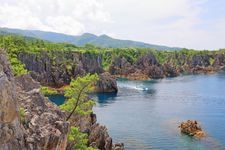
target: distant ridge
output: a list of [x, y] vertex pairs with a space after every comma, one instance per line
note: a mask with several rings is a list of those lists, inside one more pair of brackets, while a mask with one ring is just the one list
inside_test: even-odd
[[87, 44], [91, 44], [102, 47], [111, 48], [132, 48], [130, 47], [139, 48], [150, 48], [158, 50], [166, 50], [171, 51], [175, 50], [179, 50], [182, 48], [175, 47], [171, 47], [159, 45], [150, 44], [146, 43], [129, 40], [122, 40], [113, 38], [107, 35], [103, 35], [97, 36], [93, 34], [87, 33], [85, 33], [79, 36], [69, 35], [60, 33], [44, 31], [36, 30], [24, 30], [20, 29], [4, 28], [0, 28], [1, 33], [12, 33], [24, 36], [32, 37], [41, 39], [53, 42], [65, 42], [77, 45], [78, 46], [83, 46]]

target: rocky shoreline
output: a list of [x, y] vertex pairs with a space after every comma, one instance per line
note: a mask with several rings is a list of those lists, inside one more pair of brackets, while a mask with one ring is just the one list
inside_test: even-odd
[[[40, 84], [32, 79], [29, 75], [25, 75], [18, 77], [14, 78], [7, 59], [5, 52], [2, 50], [0, 50], [0, 122], [0, 150], [13, 149], [11, 150], [17, 149], [22, 150], [26, 149], [30, 150], [35, 149], [58, 150], [71, 150], [70, 143], [68, 143], [67, 138], [69, 130], [70, 123], [65, 121], [66, 113], [60, 110], [59, 108], [40, 93]], [[76, 125], [81, 128], [81, 131], [88, 133], [89, 144], [99, 149], [106, 150], [120, 150], [124, 149], [124, 144], [113, 144], [112, 139], [108, 134], [106, 127], [102, 126], [96, 122], [96, 115], [92, 114], [89, 116], [84, 116], [74, 115], [74, 122], [76, 122]], [[24, 116], [21, 116], [20, 111], [22, 107], [24, 110]]]
[[156, 79], [168, 77], [176, 77], [183, 74], [198, 74], [203, 73], [208, 74], [215, 73], [221, 70], [225, 70], [225, 65], [224, 58], [225, 60], [225, 55], [219, 54], [212, 57], [215, 57], [215, 60], [211, 65], [210, 62], [211, 57], [205, 54], [201, 55], [193, 56], [191, 59], [184, 56], [184, 58], [173, 58], [177, 60], [179, 65], [169, 62], [162, 64], [160, 64], [158, 60], [156, 58], [152, 53], [147, 53], [141, 57], [134, 63], [132, 64], [123, 57], [124, 58], [118, 58], [113, 61], [111, 66], [110, 67], [109, 72], [113, 75], [119, 77], [125, 77], [132, 80], [137, 80]]
[[[23, 52], [19, 54], [18, 58], [21, 62], [25, 64], [26, 68], [34, 79], [42, 84], [47, 86], [59, 88], [66, 85], [70, 83], [71, 78], [75, 78], [89, 73], [95, 73], [99, 74], [101, 79], [97, 85], [97, 91], [102, 92], [116, 92], [117, 90], [115, 79], [118, 77], [124, 77], [132, 80], [136, 80], [157, 79], [168, 77], [176, 77], [183, 74], [198, 74], [203, 73], [208, 74], [215, 73], [221, 70], [225, 70], [225, 54], [223, 53], [208, 54], [202, 53], [191, 56], [185, 55], [176, 55], [176, 53], [170, 57], [168, 56], [166, 63], [161, 63], [152, 52], [147, 52], [139, 57], [135, 60], [137, 61], [131, 62], [126, 58], [122, 56], [120, 57], [112, 58], [111, 63], [106, 71], [102, 65], [103, 59], [101, 55], [95, 54], [90, 54], [75, 52], [60, 52], [54, 55], [54, 60], [46, 51], [42, 51], [38, 55]], [[70, 62], [66, 64], [65, 62]]]

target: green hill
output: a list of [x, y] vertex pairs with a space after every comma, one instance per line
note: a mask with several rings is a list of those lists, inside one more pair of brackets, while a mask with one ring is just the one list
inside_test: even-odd
[[24, 36], [32, 37], [41, 39], [53, 42], [65, 42], [77, 45], [78, 46], [83, 46], [87, 44], [91, 44], [97, 46], [111, 48], [128, 48], [132, 47], [137, 48], [150, 48], [158, 50], [179, 50], [182, 48], [164, 46], [160, 45], [149, 44], [141, 42], [134, 41], [128, 40], [122, 40], [113, 38], [106, 35], [102, 35], [98, 36], [89, 33], [85, 33], [79, 36], [69, 35], [60, 33], [50, 32], [35, 30], [26, 30], [16, 29], [4, 28], [0, 28], [0, 33], [2, 34], [11, 33], [18, 34]]

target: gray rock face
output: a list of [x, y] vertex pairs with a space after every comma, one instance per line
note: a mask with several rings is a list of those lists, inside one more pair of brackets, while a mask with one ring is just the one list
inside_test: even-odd
[[23, 130], [20, 124], [16, 98], [15, 86], [14, 85], [12, 76], [11, 72], [5, 53], [0, 48], [0, 109], [0, 150], [8, 150], [6, 149], [12, 150], [23, 149], [24, 147], [23, 134]]
[[116, 79], [114, 78], [113, 77], [110, 73], [106, 72], [101, 74], [100, 74], [99, 78], [100, 78], [98, 82], [97, 80], [96, 87], [96, 91], [99, 92], [117, 92], [118, 90]]
[[34, 79], [42, 84], [46, 85], [59, 87], [70, 83], [71, 78], [75, 78], [79, 75], [83, 75], [87, 73], [102, 73], [103, 71], [101, 64], [101, 60], [100, 56], [92, 54], [85, 54], [74, 52], [58, 52], [53, 55], [55, 56], [51, 56], [51, 53], [49, 53], [45, 51], [44, 51], [39, 54], [40, 55], [24, 53], [19, 54], [19, 59], [25, 64], [27, 69], [31, 71], [31, 75]]
[[127, 77], [133, 79], [138, 79], [157, 78], [163, 78], [165, 75], [163, 66], [159, 64], [157, 60], [153, 54], [149, 52], [138, 59], [137, 62], [135, 62], [132, 64], [125, 59], [124, 57], [115, 59], [110, 67], [110, 68], [109, 72], [113, 75], [118, 75]]
[[153, 54], [149, 52], [145, 54], [141, 57], [140, 57], [136, 63], [137, 66], [144, 68], [144, 67], [148, 67], [154, 65], [159, 65], [159, 64], [157, 60]]
[[115, 58], [112, 63], [109, 69], [110, 74], [115, 75], [119, 75], [126, 76], [131, 73], [134, 73], [135, 70], [133, 65], [129, 62], [125, 59], [127, 58], [121, 57], [123, 58], [119, 57], [117, 58]]
[[[88, 135], [88, 143], [95, 148], [102, 150], [124, 150], [124, 144], [122, 143], [113, 144], [113, 140], [112, 139], [109, 135], [106, 127], [101, 125], [98, 123], [97, 122], [96, 115], [92, 113], [92, 114], [86, 116], [74, 115], [73, 115], [71, 120], [72, 120], [71, 124], [80, 128], [81, 132], [87, 133]], [[71, 143], [69, 143], [67, 147], [67, 150], [73, 150], [70, 148], [74, 145]]]
[[200, 55], [194, 55], [189, 63], [190, 66], [193, 67], [202, 66], [206, 67], [210, 65], [210, 61], [209, 63], [210, 58], [207, 54], [204, 54]]
[[19, 106], [25, 109], [25, 116], [23, 125], [25, 132], [24, 131], [25, 141], [27, 149], [31, 149], [60, 150], [65, 150], [67, 143], [67, 136], [69, 129], [69, 123], [64, 121], [65, 115], [57, 106], [53, 104], [39, 92], [39, 83], [35, 82], [29, 75], [26, 75], [15, 78], [15, 82], [16, 81], [18, 97]]
[[[58, 87], [69, 84], [71, 79], [71, 78], [75, 78], [75, 77], [84, 75], [88, 73], [96, 73], [101, 74], [103, 71], [101, 64], [101, 57], [97, 55], [92, 54], [70, 53], [63, 53], [55, 54], [57, 58], [53, 58], [49, 53], [43, 51], [40, 55], [42, 56], [38, 56], [33, 54], [22, 53], [19, 55], [19, 59], [25, 64], [27, 69], [29, 70], [32, 77], [34, 79], [44, 85], [55, 86], [53, 87]], [[100, 92], [115, 92], [119, 89], [117, 89], [116, 81], [110, 74], [104, 73], [100, 76], [100, 80], [97, 84], [97, 91]]]
[[[67, 135], [69, 127], [69, 123], [64, 121], [64, 114], [59, 110], [57, 106], [48, 101], [39, 91], [40, 85], [33, 80], [29, 75], [25, 75], [17, 78], [14, 81], [5, 53], [0, 49], [0, 114], [0, 150], [41, 150], [65, 150], [67, 143]], [[20, 117], [19, 113], [18, 108], [24, 108], [25, 114], [24, 122], [20, 124]]]
[[[112, 75], [122, 77], [126, 77], [130, 79], [139, 80], [149, 79], [150, 78], [155, 79], [167, 77], [175, 77], [181, 74], [212, 73], [225, 68], [224, 54], [206, 54], [202, 53], [194, 54], [189, 56], [185, 54], [178, 54], [168, 55], [167, 62], [160, 62], [155, 55], [151, 52], [147, 52], [141, 56], [134, 62], [122, 56], [111, 59], [113, 59], [108, 71]], [[31, 72], [31, 76], [37, 81], [41, 82], [42, 85], [47, 85], [55, 87], [60, 87], [64, 85], [69, 85], [71, 78], [75, 78], [79, 75], [80, 76], [84, 75], [88, 73], [96, 73], [100, 74], [104, 72], [102, 65], [102, 55], [91, 53], [69, 52], [57, 51], [56, 53], [45, 51], [43, 51], [38, 54], [21, 53], [18, 58], [25, 64], [27, 69]], [[104, 80], [97, 85], [99, 85], [98, 89], [103, 89], [99, 92], [105, 91], [105, 88], [110, 89], [114, 86], [112, 80], [109, 80], [110, 83], [106, 83], [107, 80], [100, 78]]]
[[214, 60], [213, 65], [214, 67], [219, 66], [224, 66], [225, 64], [225, 55], [220, 54], [216, 54], [215, 57], [215, 62]]
[[225, 68], [225, 55], [223, 54], [203, 54], [205, 53], [199, 54], [195, 54], [191, 56], [185, 55], [178, 55], [174, 54], [174, 55], [168, 57], [167, 60], [169, 62], [164, 62], [162, 65], [150, 51], [142, 56], [135, 62], [131, 63], [123, 57], [114, 59], [112, 64], [111, 64], [109, 72], [113, 75], [120, 76], [124, 76], [131, 79], [137, 79], [139, 80], [151, 78], [155, 79], [159, 78], [170, 77], [175, 77], [183, 73], [187, 74], [206, 73], [212, 73], [221, 70]]
[[179, 75], [179, 71], [177, 70], [176, 69], [176, 68], [168, 64], [164, 64], [163, 67], [164, 74], [163, 72], [163, 74], [167, 77], [175, 77]]

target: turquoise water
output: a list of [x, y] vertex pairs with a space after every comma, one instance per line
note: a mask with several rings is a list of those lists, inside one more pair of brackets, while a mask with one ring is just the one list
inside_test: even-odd
[[66, 98], [62, 95], [58, 94], [59, 95], [51, 95], [47, 97], [53, 102], [58, 105], [62, 105], [64, 103], [65, 99]]
[[[158, 150], [225, 150], [225, 73], [219, 73], [221, 74], [209, 75], [181, 76], [176, 78], [170, 78], [159, 80], [140, 81], [118, 80], [119, 92], [117, 93], [99, 94], [91, 95], [97, 102], [97, 106], [94, 107], [94, 111], [97, 115], [98, 122], [107, 126], [110, 135], [113, 138], [114, 142], [124, 142], [126, 150], [150, 150], [148, 149]], [[188, 119], [192, 119], [197, 120], [201, 123], [202, 127], [207, 133], [207, 138], [199, 140], [180, 134], [178, 127], [180, 122]]]

